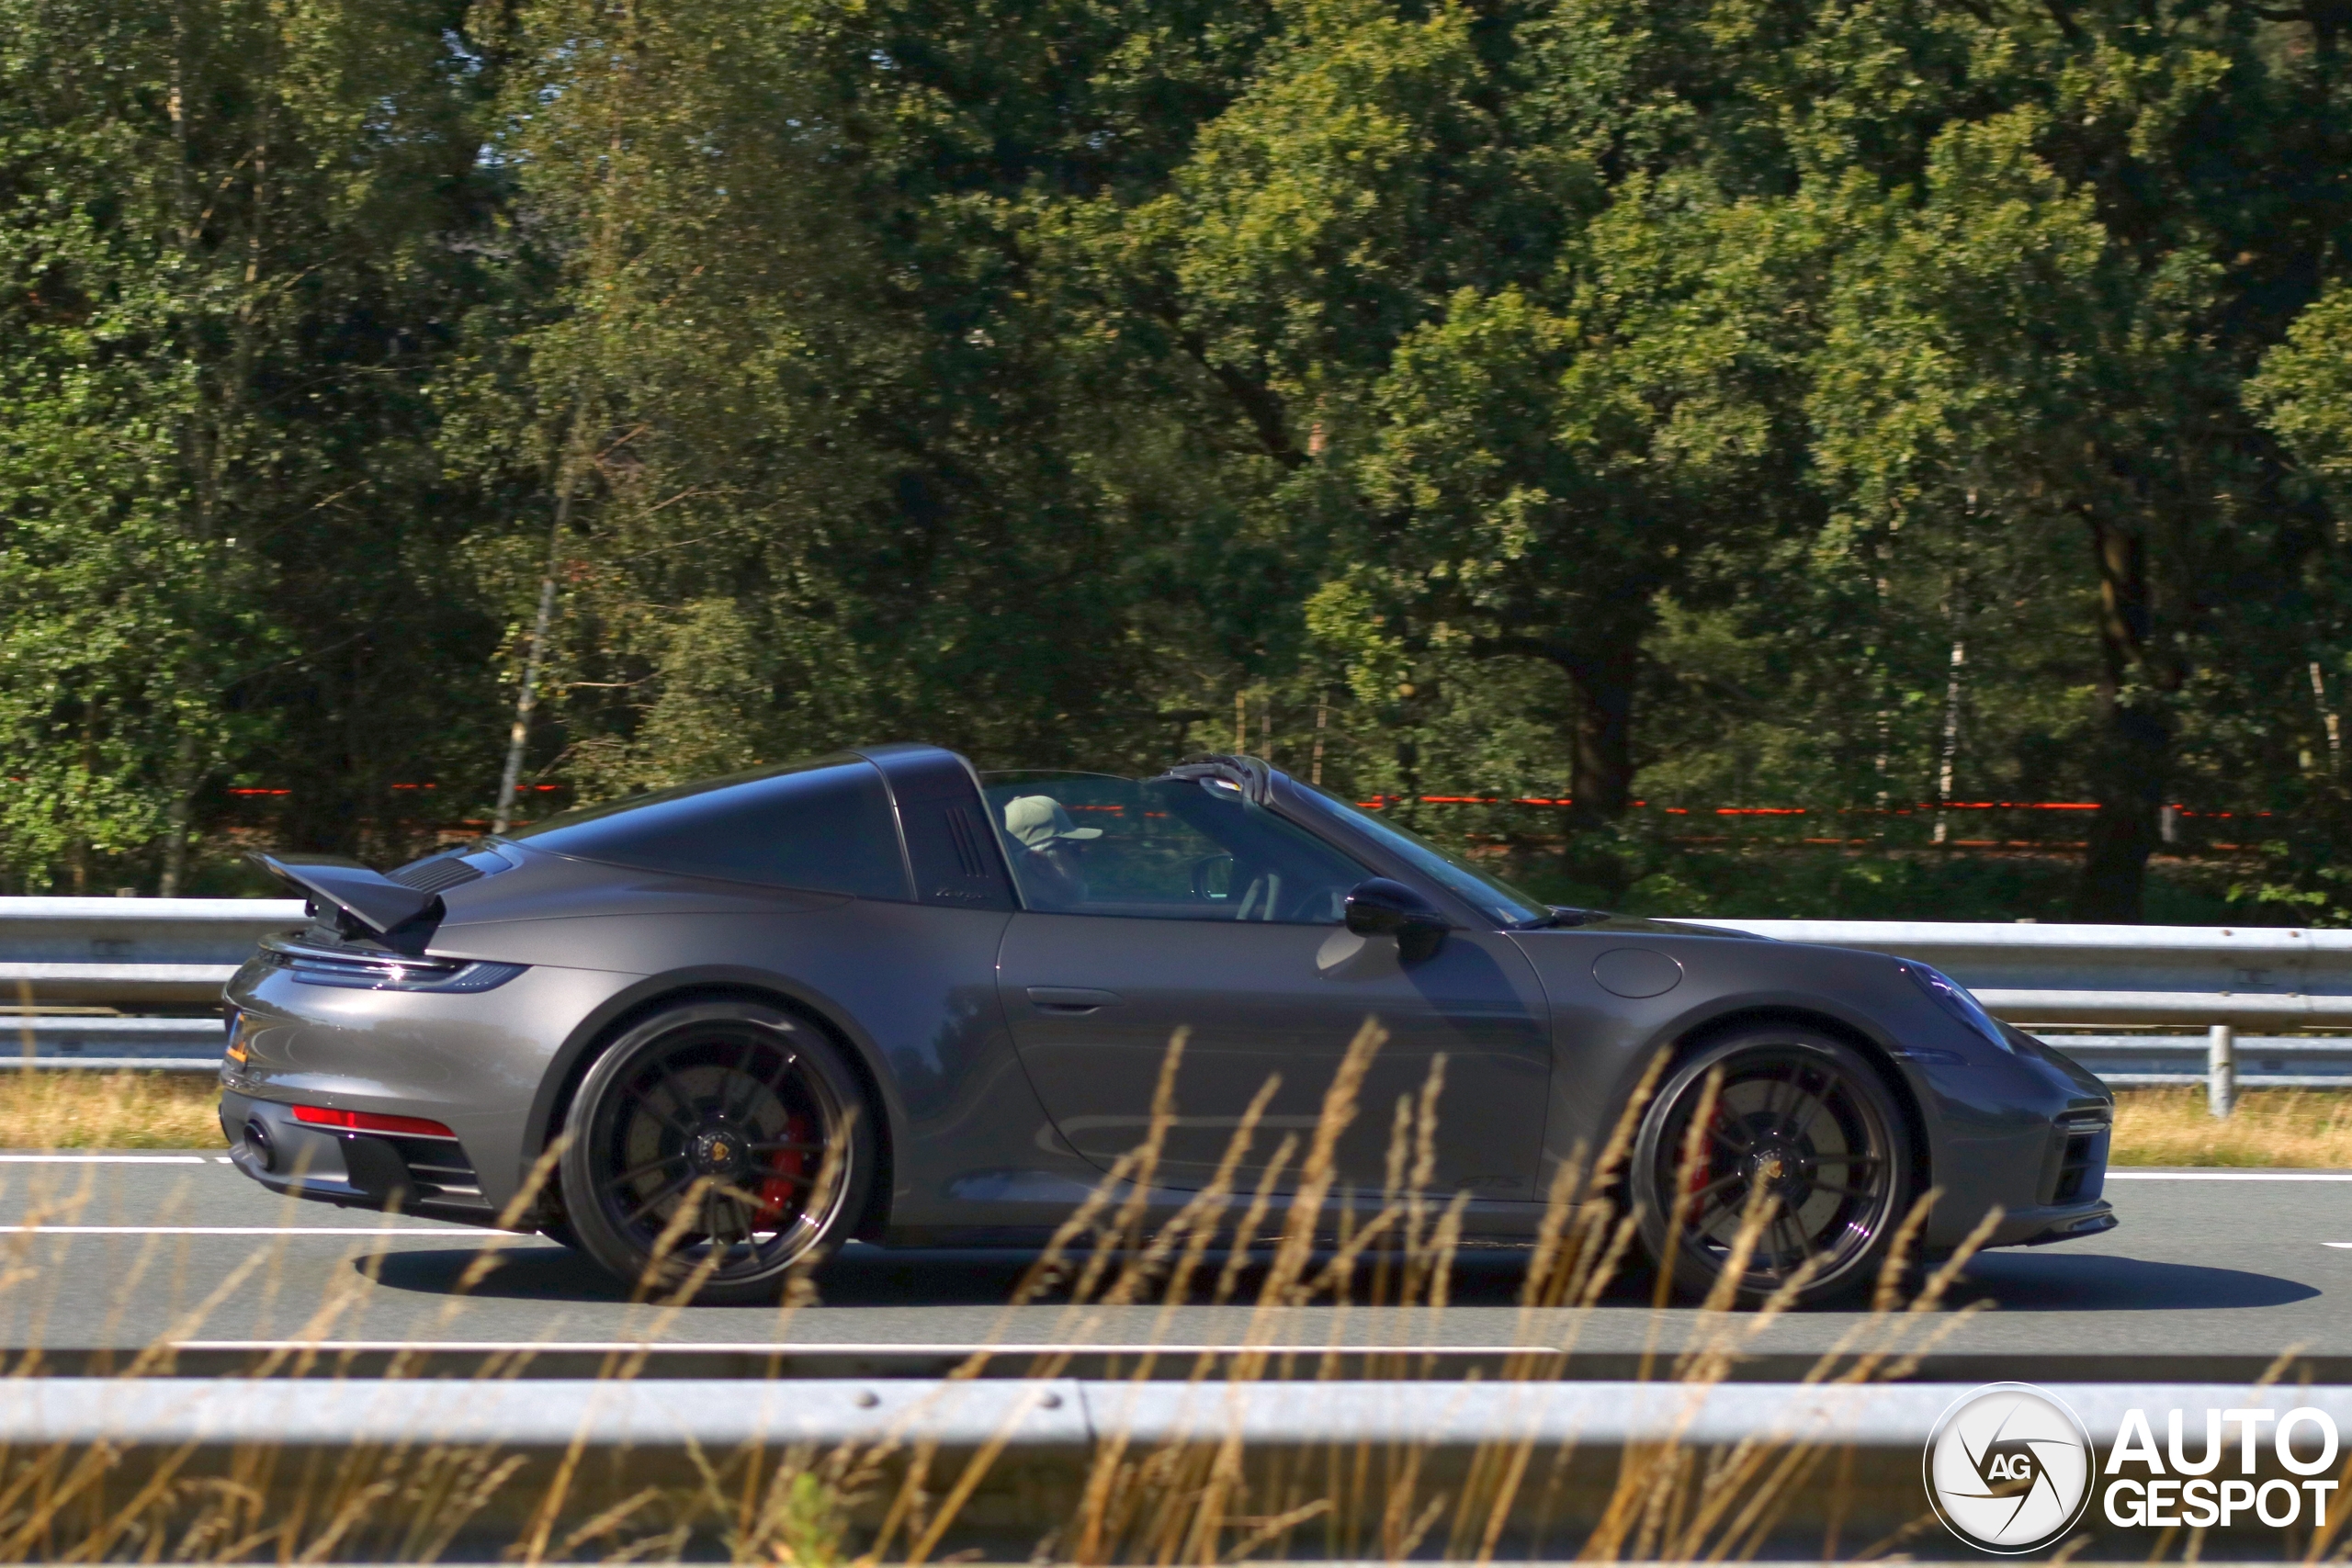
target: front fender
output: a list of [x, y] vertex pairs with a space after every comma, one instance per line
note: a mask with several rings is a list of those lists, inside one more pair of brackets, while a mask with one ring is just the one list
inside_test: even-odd
[[[1547, 1121], [1546, 1155], [1551, 1167], [1606, 1146], [1653, 1063], [1670, 1057], [1715, 1029], [1766, 1016], [1803, 1020], [1843, 1036], [1883, 1061], [1915, 1122], [1921, 1184], [1942, 1189], [1926, 1234], [1931, 1247], [1955, 1244], [1995, 1205], [2013, 1213], [2041, 1202], [2038, 1184], [2056, 1117], [2104, 1098], [2041, 1055], [1996, 1046], [1939, 1010], [1886, 954], [1702, 934], [1642, 935], [1568, 931], [1519, 935], [1552, 1001], [1557, 1087]], [[1682, 978], [1656, 996], [1635, 999], [1611, 993], [1595, 976], [1595, 960], [1630, 947], [1673, 959]]]

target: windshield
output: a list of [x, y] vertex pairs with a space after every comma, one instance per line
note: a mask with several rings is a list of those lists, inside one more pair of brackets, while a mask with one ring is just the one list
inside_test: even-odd
[[1292, 779], [1303, 804], [1340, 817], [1348, 827], [1366, 835], [1502, 926], [1521, 925], [1544, 918], [1550, 908], [1498, 879], [1479, 871], [1422, 840], [1409, 830], [1359, 809], [1318, 788]]

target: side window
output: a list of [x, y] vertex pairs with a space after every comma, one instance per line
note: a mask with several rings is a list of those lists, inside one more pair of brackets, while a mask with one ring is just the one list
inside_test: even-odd
[[883, 899], [908, 900], [910, 891], [896, 823], [880, 773], [863, 758], [835, 759], [713, 781], [559, 817], [512, 835], [544, 849], [589, 860], [665, 872]]
[[1338, 924], [1346, 892], [1369, 873], [1312, 836], [1227, 790], [1184, 780], [1141, 784], [1097, 774], [991, 775], [983, 791], [1027, 908], [1136, 918], [1318, 924]]

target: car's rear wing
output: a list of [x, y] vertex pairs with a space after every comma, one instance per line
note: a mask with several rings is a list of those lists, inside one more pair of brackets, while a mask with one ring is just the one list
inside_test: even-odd
[[296, 891], [315, 907], [334, 910], [347, 935], [360, 934], [355, 927], [383, 936], [409, 923], [438, 913], [441, 900], [437, 893], [418, 890], [395, 882], [370, 868], [340, 857], [252, 852], [246, 858]]

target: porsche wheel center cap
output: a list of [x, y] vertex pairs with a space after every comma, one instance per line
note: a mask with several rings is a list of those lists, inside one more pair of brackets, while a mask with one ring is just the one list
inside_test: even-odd
[[730, 1175], [742, 1163], [743, 1143], [730, 1129], [705, 1131], [696, 1134], [688, 1156], [699, 1174], [716, 1176]]
[[1757, 1148], [1749, 1159], [1749, 1177], [1752, 1181], [1775, 1192], [1782, 1201], [1792, 1203], [1801, 1201], [1810, 1190], [1807, 1175], [1807, 1163], [1802, 1151], [1775, 1141]]

